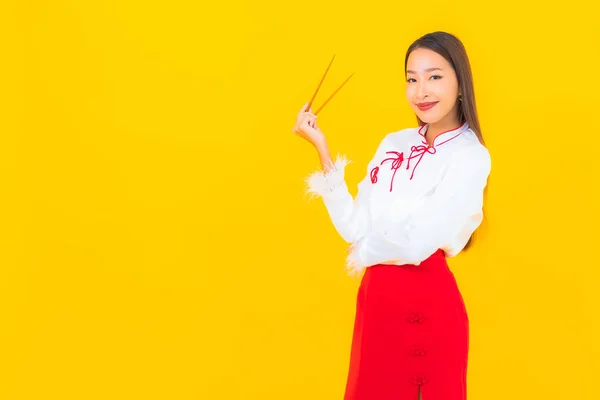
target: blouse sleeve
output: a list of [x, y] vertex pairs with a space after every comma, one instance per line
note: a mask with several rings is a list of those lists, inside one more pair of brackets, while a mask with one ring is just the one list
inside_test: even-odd
[[363, 210], [359, 207], [360, 197], [360, 192], [354, 199], [349, 192], [347, 184], [344, 177], [345, 168], [350, 162], [345, 156], [338, 156], [333, 167], [326, 172], [321, 171], [317, 171], [311, 174], [306, 178], [307, 192], [312, 195], [321, 197], [325, 205], [331, 220], [335, 228], [340, 235], [347, 243], [351, 243], [364, 234], [364, 226], [366, 219], [362, 216]]
[[353, 272], [359, 272], [365, 267], [381, 263], [402, 265], [403, 264], [419, 264], [440, 248], [444, 250], [448, 256], [454, 256], [465, 246], [470, 236], [482, 221], [483, 192], [491, 169], [491, 159], [488, 151], [484, 146], [473, 145], [454, 155], [453, 159], [441, 182], [433, 193], [424, 198], [418, 209], [402, 222], [386, 225], [381, 228], [370, 232], [352, 245], [347, 260], [347, 268]]

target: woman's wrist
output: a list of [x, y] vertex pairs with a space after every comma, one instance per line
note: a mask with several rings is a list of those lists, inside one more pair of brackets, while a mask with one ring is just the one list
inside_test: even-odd
[[323, 172], [327, 172], [333, 168], [333, 163], [328, 146], [327, 142], [324, 140], [314, 144], [315, 147], [318, 153]]

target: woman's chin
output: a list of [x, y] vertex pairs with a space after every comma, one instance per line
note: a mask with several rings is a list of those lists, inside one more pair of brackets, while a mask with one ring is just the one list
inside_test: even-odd
[[437, 121], [438, 119], [429, 115], [421, 113], [422, 114], [417, 114], [417, 115], [422, 122], [426, 124], [431, 124]]
[[422, 122], [426, 124], [433, 124], [437, 122], [441, 119], [439, 115], [437, 115], [437, 113], [428, 112], [424, 112], [419, 110], [419, 112], [417, 112], [417, 115]]

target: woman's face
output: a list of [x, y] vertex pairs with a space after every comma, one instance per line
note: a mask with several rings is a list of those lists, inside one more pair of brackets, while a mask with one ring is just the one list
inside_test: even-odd
[[407, 75], [406, 96], [409, 103], [418, 117], [425, 123], [433, 124], [440, 123], [454, 125], [458, 123], [458, 98], [459, 92], [458, 81], [454, 70], [448, 61], [437, 53], [428, 49], [420, 48], [411, 52], [407, 61]]

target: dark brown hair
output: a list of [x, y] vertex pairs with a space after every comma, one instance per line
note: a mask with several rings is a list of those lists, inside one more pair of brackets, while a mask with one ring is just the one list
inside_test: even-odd
[[[475, 100], [473, 80], [469, 60], [465, 49], [461, 41], [455, 36], [446, 32], [436, 31], [425, 35], [414, 41], [409, 47], [406, 53], [405, 62], [405, 76], [406, 74], [408, 58], [412, 51], [421, 48], [429, 49], [439, 54], [448, 61], [455, 71], [462, 99], [459, 103], [458, 111], [460, 124], [468, 123], [469, 127], [475, 134], [481, 143], [485, 145], [480, 127]], [[464, 249], [468, 249], [471, 245], [473, 241], [473, 234], [469, 239]], [[417, 116], [418, 124], [422, 126], [425, 123]], [[484, 191], [484, 196], [487, 192], [487, 185]]]

